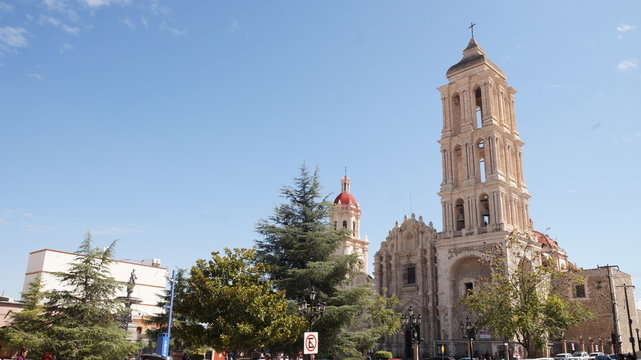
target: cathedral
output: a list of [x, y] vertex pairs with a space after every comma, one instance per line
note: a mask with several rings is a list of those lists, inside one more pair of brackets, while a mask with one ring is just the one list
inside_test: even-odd
[[[473, 290], [480, 280], [490, 275], [490, 267], [478, 261], [484, 254], [498, 247], [504, 250], [509, 270], [526, 262], [535, 265], [544, 261], [562, 268], [567, 267], [567, 254], [551, 238], [533, 229], [528, 210], [529, 193], [523, 176], [521, 141], [517, 130], [514, 103], [516, 90], [508, 85], [505, 73], [489, 59], [473, 37], [464, 50], [461, 60], [446, 71], [448, 83], [438, 88], [441, 96], [443, 118], [440, 145], [442, 164], [442, 180], [440, 191], [443, 230], [439, 231], [428, 221], [413, 214], [394, 226], [374, 256], [373, 282], [378, 293], [400, 299], [398, 310], [406, 314], [410, 307], [421, 316], [420, 352], [424, 358], [435, 355], [460, 356], [467, 354], [467, 345], [462, 326], [466, 318], [474, 318], [476, 314], [467, 314], [460, 304], [461, 297], [469, 290]], [[360, 239], [360, 208], [350, 190], [350, 179], [345, 176], [341, 181], [341, 193], [336, 198], [332, 220], [335, 227], [349, 228], [352, 235], [341, 251], [346, 254], [357, 253], [362, 271], [367, 272], [368, 239]], [[484, 329], [478, 329], [475, 342], [475, 351], [481, 354], [501, 354], [505, 349], [505, 340]], [[411, 339], [405, 334], [398, 334], [387, 338], [382, 348], [391, 351], [397, 357], [411, 357]], [[542, 250], [538, 255], [523, 255], [510, 250], [507, 244], [513, 238]], [[518, 354], [519, 350], [512, 348], [510, 353]]]

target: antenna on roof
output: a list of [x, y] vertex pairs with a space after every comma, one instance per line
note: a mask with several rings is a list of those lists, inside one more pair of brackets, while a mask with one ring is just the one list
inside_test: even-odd
[[348, 169], [346, 165], [344, 169], [345, 177], [347, 177], [347, 169]]
[[471, 29], [471, 35], [473, 39], [474, 37], [474, 29], [473, 29], [476, 24], [472, 22], [471, 21], [471, 25], [467, 28]]

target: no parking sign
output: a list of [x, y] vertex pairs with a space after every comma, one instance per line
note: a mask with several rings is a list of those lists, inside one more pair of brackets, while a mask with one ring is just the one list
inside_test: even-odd
[[318, 333], [316, 332], [305, 332], [304, 335], [304, 354], [317, 354], [318, 352]]

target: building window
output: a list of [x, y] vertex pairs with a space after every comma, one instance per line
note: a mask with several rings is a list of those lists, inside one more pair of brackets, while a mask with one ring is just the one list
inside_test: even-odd
[[476, 106], [475, 110], [476, 124], [477, 129], [479, 129], [483, 126], [482, 122], [483, 118], [483, 112], [482, 95], [481, 90], [482, 89], [478, 88], [475, 91], [475, 102]]
[[410, 266], [406, 268], [405, 275], [406, 284], [410, 285], [415, 284], [416, 284], [416, 269], [414, 266]]
[[464, 204], [462, 199], [458, 199], [456, 202], [455, 207], [455, 214], [456, 230], [459, 231], [465, 228], [465, 221]]
[[464, 282], [465, 293], [472, 292], [474, 291], [474, 286], [473, 282], [466, 282], [465, 284]]
[[343, 228], [347, 228], [347, 221], [343, 221]]
[[584, 283], [579, 285], [576, 285], [574, 295], [575, 298], [585, 298], [586, 296], [586, 292]]

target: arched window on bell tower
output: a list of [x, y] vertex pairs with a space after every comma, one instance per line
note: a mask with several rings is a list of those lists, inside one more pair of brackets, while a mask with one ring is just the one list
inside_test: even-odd
[[477, 153], [477, 157], [479, 164], [479, 170], [480, 182], [485, 182], [486, 180], [486, 172], [485, 151], [484, 140], [479, 140], [477, 143], [476, 147]]
[[474, 93], [475, 95], [475, 112], [476, 124], [476, 128], [479, 129], [483, 126], [482, 121], [483, 123], [483, 113], [482, 94], [480, 86], [479, 88], [476, 88]]
[[486, 227], [490, 222], [490, 216], [489, 199], [487, 194], [482, 194], [479, 199], [480, 220], [480, 224], [482, 227]]
[[357, 224], [356, 226], [356, 221], [353, 221], [352, 224], [352, 235], [355, 236], [356, 236], [357, 231], [356, 230]]
[[343, 222], [343, 228], [347, 228], [347, 222], [345, 219]]
[[459, 133], [461, 126], [461, 100], [459, 95], [454, 95], [451, 99], [451, 126], [453, 134]]
[[465, 216], [464, 203], [463, 199], [457, 199], [455, 205], [455, 214], [456, 226], [456, 230], [459, 231], [465, 228]]
[[455, 185], [460, 185], [463, 181], [465, 177], [465, 163], [463, 155], [463, 151], [461, 146], [457, 145], [454, 149], [454, 175]]

